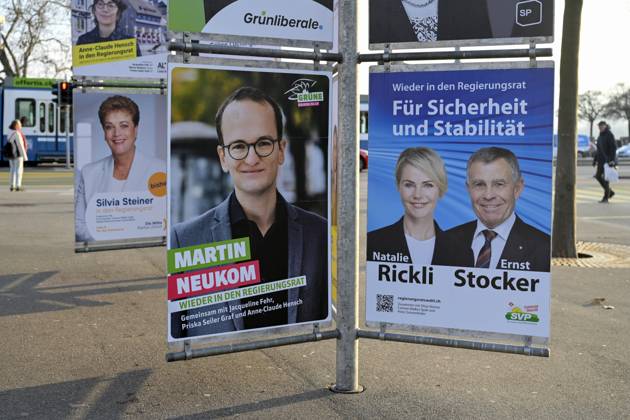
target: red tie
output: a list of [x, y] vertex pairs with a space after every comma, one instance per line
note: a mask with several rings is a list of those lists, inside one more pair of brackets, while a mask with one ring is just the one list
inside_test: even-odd
[[475, 267], [482, 268], [489, 268], [490, 261], [491, 257], [491, 242], [497, 235], [497, 233], [491, 230], [482, 230], [482, 232], [485, 238], [485, 243], [481, 249], [476, 262]]

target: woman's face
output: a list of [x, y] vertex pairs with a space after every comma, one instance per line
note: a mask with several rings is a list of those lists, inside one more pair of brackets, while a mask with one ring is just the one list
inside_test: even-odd
[[403, 206], [405, 210], [405, 216], [415, 219], [422, 219], [426, 218], [433, 219], [433, 215], [439, 196], [439, 189], [436, 181], [430, 178], [421, 170], [408, 164], [403, 166], [401, 173], [400, 181], [398, 188]]
[[94, 7], [93, 9], [95, 17], [99, 25], [107, 26], [116, 25], [118, 13], [118, 7], [116, 3], [109, 0], [98, 0], [94, 3]]
[[118, 156], [126, 154], [133, 150], [137, 135], [137, 126], [133, 123], [132, 114], [124, 110], [110, 111], [106, 116], [103, 126], [106, 141], [111, 150], [113, 156]]

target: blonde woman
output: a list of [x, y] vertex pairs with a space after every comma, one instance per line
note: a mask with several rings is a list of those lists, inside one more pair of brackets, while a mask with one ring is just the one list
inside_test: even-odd
[[403, 216], [394, 224], [369, 232], [367, 237], [368, 247], [367, 259], [371, 261], [391, 261], [424, 265], [438, 264], [441, 258], [438, 251], [443, 245], [443, 232], [434, 219], [434, 213], [439, 200], [445, 193], [447, 189], [447, 178], [443, 161], [436, 152], [429, 148], [423, 147], [415, 147], [404, 150], [400, 155], [397, 162], [395, 172], [396, 184], [404, 210]]
[[23, 169], [24, 161], [28, 161], [26, 141], [21, 131], [22, 125], [20, 121], [16, 119], [11, 123], [9, 127], [12, 131], [9, 136], [7, 142], [11, 143], [14, 153], [14, 157], [9, 159], [10, 169], [10, 191], [23, 191], [22, 184]]

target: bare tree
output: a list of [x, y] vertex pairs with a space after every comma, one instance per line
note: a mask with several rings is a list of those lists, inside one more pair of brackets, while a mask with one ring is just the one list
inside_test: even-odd
[[622, 83], [620, 83], [614, 89], [607, 104], [606, 103], [605, 115], [610, 118], [617, 119], [625, 119], [628, 125], [628, 135], [630, 138], [630, 88]]
[[581, 120], [588, 121], [590, 130], [589, 132], [591, 141], [593, 138], [593, 128], [595, 120], [601, 115], [603, 115], [606, 108], [606, 104], [603, 99], [603, 94], [599, 91], [587, 91], [579, 95], [578, 102], [578, 116]]
[[2, 44], [0, 48], [0, 62], [2, 66], [0, 77], [4, 78], [8, 76], [24, 77], [37, 75], [41, 76], [58, 77], [70, 70], [70, 0], [0, 0], [0, 14], [4, 14], [6, 23], [2, 29]]
[[554, 257], [577, 258], [576, 242], [576, 217], [575, 194], [577, 150], [576, 143], [577, 130], [578, 74], [580, 37], [581, 16], [583, 0], [565, 1], [562, 37], [560, 74], [560, 86], [558, 124], [558, 147], [555, 182], [555, 196], [552, 245], [552, 253]]

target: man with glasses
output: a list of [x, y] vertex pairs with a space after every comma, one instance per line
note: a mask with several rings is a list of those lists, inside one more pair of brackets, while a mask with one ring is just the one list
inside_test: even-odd
[[[91, 10], [94, 17], [95, 27], [90, 31], [80, 36], [75, 45], [80, 45], [131, 39], [136, 38], [126, 33], [118, 25], [127, 7], [123, 0], [96, 0], [92, 5]], [[136, 40], [136, 56], [141, 56], [140, 48]]]
[[[249, 237], [252, 260], [259, 260], [262, 283], [300, 276], [306, 276], [306, 286], [214, 305], [204, 311], [215, 309], [222, 314], [226, 307], [230, 314], [229, 319], [198, 327], [188, 333], [192, 336], [252, 329], [320, 320], [328, 318], [328, 280], [327, 225], [325, 219], [288, 203], [276, 189], [276, 184], [279, 168], [284, 162], [287, 143], [283, 136], [282, 112], [278, 104], [266, 93], [256, 88], [242, 87], [233, 92], [221, 105], [216, 116], [216, 125], [219, 142], [217, 150], [223, 171], [230, 174], [235, 188], [227, 199], [214, 208], [193, 219], [173, 226], [170, 237], [171, 249], [186, 247], [245, 237]], [[257, 309], [268, 308], [263, 313], [256, 313]]]

